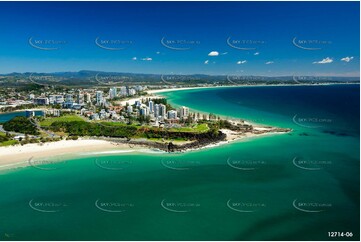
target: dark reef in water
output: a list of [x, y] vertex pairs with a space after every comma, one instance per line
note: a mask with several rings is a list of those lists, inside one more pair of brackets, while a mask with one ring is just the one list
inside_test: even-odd
[[340, 137], [344, 137], [353, 136], [346, 133], [342, 132], [338, 132], [331, 130], [323, 130], [322, 132], [327, 134], [334, 135]]
[[305, 132], [303, 132], [298, 135], [300, 136], [309, 136], [309, 134]]

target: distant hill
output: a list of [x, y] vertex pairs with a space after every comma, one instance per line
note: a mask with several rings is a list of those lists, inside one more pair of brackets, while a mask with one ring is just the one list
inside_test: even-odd
[[113, 85], [121, 84], [132, 85], [187, 85], [210, 84], [224, 85], [255, 84], [278, 84], [287, 83], [291, 84], [310, 83], [359, 83], [360, 77], [337, 77], [333, 76], [327, 77], [305, 76], [279, 76], [273, 77], [267, 76], [227, 75], [207, 75], [203, 74], [181, 75], [171, 75], [151, 74], [137, 73], [115, 72], [107, 72], [87, 70], [83, 70], [75, 72], [63, 72], [41, 73], [32, 73], [28, 72], [22, 73], [18, 73], [0, 74], [0, 86], [10, 86], [25, 85], [29, 83], [44, 85], [86, 86]]

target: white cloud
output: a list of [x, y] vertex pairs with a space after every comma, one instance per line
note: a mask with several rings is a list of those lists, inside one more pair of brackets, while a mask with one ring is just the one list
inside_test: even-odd
[[333, 61], [333, 59], [328, 57], [325, 58], [320, 61], [316, 61], [312, 63], [314, 64], [323, 64], [332, 63]]
[[210, 56], [219, 56], [219, 52], [217, 51], [212, 51], [207, 55]]
[[345, 57], [341, 59], [342, 60], [340, 61], [349, 62], [355, 57], [350, 56], [352, 57]]
[[271, 61], [269, 61], [264, 64], [270, 65], [268, 64], [273, 64], [275, 62]]
[[229, 52], [225, 52], [221, 53], [221, 55], [227, 55], [228, 53]]
[[259, 52], [255, 52], [254, 55], [259, 55], [260, 53]]
[[159, 50], [158, 52], [157, 50], [156, 54], [160, 54]]
[[243, 64], [248, 62], [245, 60], [241, 60], [243, 61], [238, 61], [237, 64]]
[[133, 57], [132, 60], [135, 61], [137, 60], [137, 57]]
[[209, 60], [207, 60], [203, 63], [206, 64], [210, 63], [209, 62]]
[[152, 61], [152, 58], [148, 57], [144, 58], [141, 59], [144, 61]]

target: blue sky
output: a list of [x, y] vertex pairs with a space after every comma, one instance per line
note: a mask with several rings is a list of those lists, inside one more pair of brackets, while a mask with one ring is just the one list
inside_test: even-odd
[[152, 2], [0, 2], [1, 15], [0, 54], [0, 73], [21, 72], [53, 72], [87, 70], [167, 74], [217, 74], [260, 75], [274, 76], [285, 75], [359, 76], [359, 37], [360, 33], [359, 18], [359, 2]]

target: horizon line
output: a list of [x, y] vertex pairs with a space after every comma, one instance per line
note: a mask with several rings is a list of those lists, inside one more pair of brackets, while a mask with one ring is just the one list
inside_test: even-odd
[[156, 75], [163, 76], [161, 75], [185, 76], [193, 76], [197, 75], [212, 76], [240, 76], [271, 77], [292, 77], [296, 76], [311, 77], [329, 77], [350, 78], [360, 78], [360, 74], [359, 76], [335, 75], [298, 75], [294, 74], [280, 75], [269, 75], [271, 76], [265, 75], [255, 75], [249, 74], [251, 75], [233, 74], [206, 74], [202, 73], [184, 74], [177, 74], [173, 73], [169, 74], [161, 73], [163, 74], [157, 73], [145, 73], [137, 72], [115, 71], [108, 71], [86, 70], [79, 70], [77, 71], [63, 71], [41, 72], [32, 72], [30, 71], [20, 72], [0, 73], [0, 77], [1, 75], [22, 74], [30, 73], [37, 74], [48, 74], [67, 73], [71, 73], [88, 72], [109, 73], [125, 74], [150, 75]]

